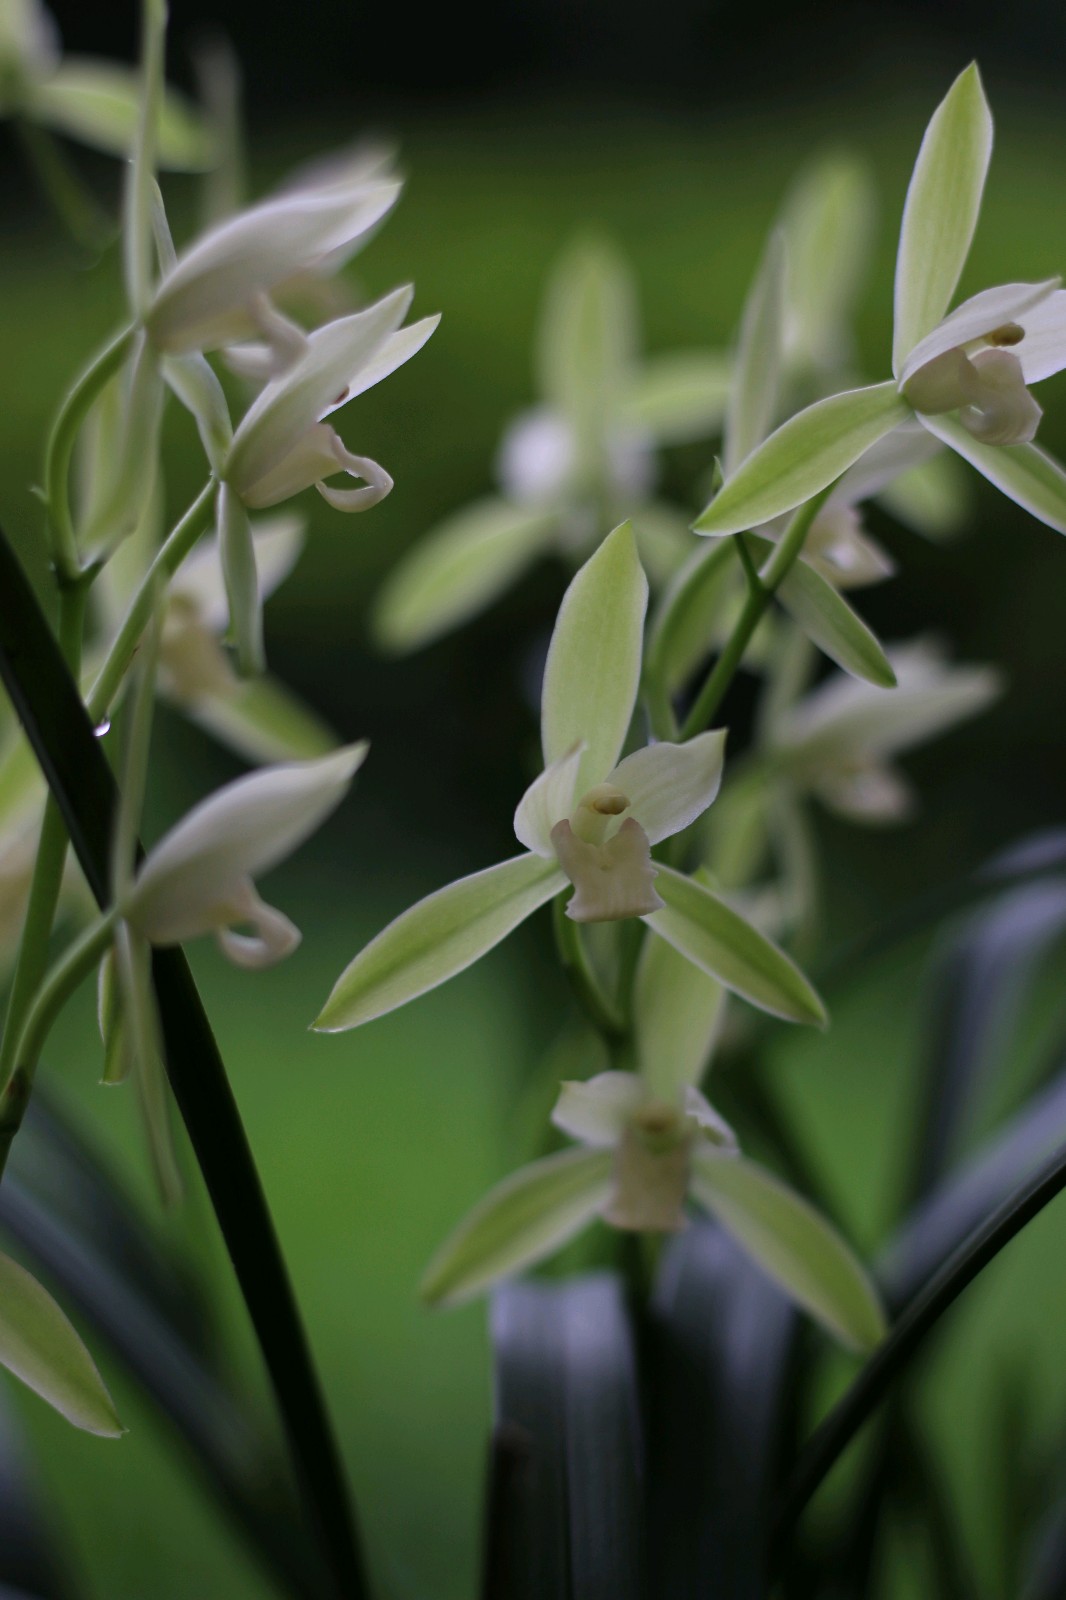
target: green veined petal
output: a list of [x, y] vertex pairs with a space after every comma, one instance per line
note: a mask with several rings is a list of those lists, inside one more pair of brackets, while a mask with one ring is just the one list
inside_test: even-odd
[[804, 503], [832, 483], [893, 427], [912, 418], [912, 410], [900, 400], [894, 382], [890, 382], [838, 394], [815, 403], [780, 426], [732, 475], [693, 526], [698, 533], [719, 536], [754, 528]]
[[798, 1304], [815, 1316], [833, 1336], [852, 1348], [866, 1351], [878, 1343], [886, 1331], [884, 1315], [874, 1287], [853, 1252], [827, 1220], [805, 1200], [772, 1175], [747, 1159], [714, 1155], [697, 1148], [692, 1157], [691, 1192]]
[[634, 1022], [639, 1070], [651, 1096], [674, 1104], [684, 1086], [698, 1085], [707, 1067], [723, 1021], [727, 992], [723, 984], [686, 958], [664, 939], [646, 936], [637, 969], [634, 993]]
[[784, 341], [785, 283], [786, 265], [783, 236], [775, 231], [769, 241], [745, 305], [737, 351], [734, 376], [723, 440], [723, 466], [728, 477], [768, 435], [778, 408]]
[[949, 417], [923, 417], [922, 421], [931, 433], [954, 450], [1004, 493], [1041, 522], [1061, 533], [1066, 533], [1066, 469], [1051, 456], [1034, 443], [1006, 446], [986, 445], [975, 439], [960, 423]]
[[[30, 102], [30, 114], [60, 131], [108, 153], [124, 157], [130, 154], [136, 137], [140, 88], [139, 74], [99, 59], [67, 57], [46, 81], [34, 85]], [[201, 170], [210, 166], [214, 158], [214, 144], [207, 127], [191, 106], [180, 96], [168, 90], [159, 118], [157, 154], [161, 166], [177, 170]]]
[[455, 1230], [429, 1266], [421, 1285], [422, 1296], [432, 1303], [455, 1304], [478, 1293], [502, 1277], [513, 1275], [552, 1253], [589, 1222], [608, 1199], [612, 1182], [613, 1151], [580, 1149], [561, 1152], [522, 1168], [491, 1190]]
[[928, 124], [913, 171], [904, 208], [896, 267], [893, 351], [893, 371], [898, 374], [910, 350], [938, 324], [948, 308], [963, 269], [977, 223], [992, 146], [992, 122], [977, 65], [973, 63], [960, 74]]
[[0, 1363], [78, 1428], [105, 1437], [120, 1437], [124, 1431], [102, 1379], [86, 1347], [57, 1303], [30, 1273], [6, 1255], [0, 1254]]
[[661, 864], [654, 885], [666, 906], [643, 917], [644, 922], [691, 961], [757, 1007], [789, 1020], [822, 1025], [826, 1019], [825, 1009], [815, 991], [790, 958], [708, 888]]
[[462, 879], [420, 901], [388, 925], [345, 969], [313, 1026], [320, 1031], [335, 1032], [352, 1028], [405, 1004], [465, 969], [500, 942], [509, 932], [568, 883], [557, 863], [526, 853]]

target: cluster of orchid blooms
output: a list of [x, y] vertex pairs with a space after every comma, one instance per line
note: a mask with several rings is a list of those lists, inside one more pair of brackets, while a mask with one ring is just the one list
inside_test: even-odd
[[[853, 1349], [873, 1346], [885, 1327], [875, 1288], [835, 1228], [772, 1174], [741, 1155], [735, 1134], [700, 1091], [724, 1028], [743, 1029], [753, 1008], [794, 1022], [824, 1024], [823, 1004], [783, 945], [807, 924], [817, 895], [806, 807], [811, 796], [853, 821], [888, 823], [908, 813], [912, 795], [891, 757], [983, 708], [999, 691], [991, 669], [952, 667], [926, 639], [885, 649], [843, 594], [889, 575], [893, 564], [862, 525], [860, 504], [877, 495], [906, 521], [935, 534], [957, 515], [959, 487], [945, 445], [1049, 526], [1066, 532], [1066, 472], [1031, 441], [1041, 414], [1027, 387], [1066, 364], [1066, 294], [1055, 282], [988, 289], [949, 311], [975, 228], [991, 149], [991, 123], [976, 67], [958, 77], [928, 126], [906, 200], [897, 267], [892, 380], [842, 390], [870, 202], [861, 169], [837, 157], [811, 170], [789, 197], [751, 289], [733, 352], [687, 351], [639, 363], [628, 275], [606, 244], [583, 240], [558, 267], [539, 343], [543, 404], [508, 430], [499, 457], [500, 494], [457, 514], [400, 562], [378, 603], [376, 632], [391, 650], [416, 648], [478, 612], [549, 548], [572, 567], [543, 671], [542, 764], [514, 813], [520, 853], [435, 892], [393, 920], [342, 973], [314, 1026], [331, 1033], [367, 1023], [463, 971], [550, 900], [559, 952], [580, 1001], [582, 1079], [562, 1083], [551, 1122], [571, 1142], [514, 1173], [482, 1200], [442, 1247], [422, 1285], [429, 1301], [458, 1301], [542, 1259], [594, 1219], [655, 1236], [683, 1227], [690, 1202], [709, 1211], [831, 1333]], [[168, 128], [201, 149], [207, 133], [163, 91], [161, 6], [148, 3], [140, 82], [112, 89], [97, 139], [131, 152], [123, 234], [130, 323], [63, 402], [44, 484], [55, 565], [67, 589], [92, 583], [97, 627], [80, 661], [87, 706], [97, 723], [121, 713], [127, 735], [113, 905], [21, 996], [16, 982], [0, 1069], [25, 1087], [56, 1009], [79, 978], [99, 969], [107, 1078], [138, 1081], [160, 1178], [173, 1182], [147, 950], [211, 933], [234, 963], [261, 968], [289, 954], [300, 934], [256, 889], [255, 878], [296, 848], [343, 799], [367, 746], [336, 747], [320, 721], [263, 670], [262, 601], [297, 559], [302, 527], [288, 511], [253, 520], [312, 486], [339, 512], [366, 511], [391, 490], [388, 472], [346, 446], [328, 418], [419, 351], [438, 319], [407, 322], [409, 288], [307, 331], [283, 310], [298, 287], [334, 276], [385, 219], [400, 191], [384, 157], [368, 150], [316, 168], [175, 251], [154, 173]], [[1, 1259], [0, 1359], [79, 1425], [108, 1434], [118, 1426], [97, 1371], [58, 1307], [19, 1266]], [[196, 807], [134, 865], [154, 698], [162, 695], [259, 767]], [[60, 114], [78, 72], [63, 68], [50, 21], [32, 0], [0, 3], [0, 83], [4, 109], [92, 137], [93, 96]], [[43, 788], [23, 741], [11, 730], [0, 786], [1, 927], [12, 946], [28, 899], [55, 913], [64, 851], [49, 878], [36, 851]], [[163, 527], [158, 435], [168, 395], [194, 414], [207, 465], [205, 489], [168, 534]], [[710, 502], [697, 520], [654, 497], [656, 449], [666, 443], [721, 439]], [[766, 680], [754, 739], [722, 781], [727, 737], [714, 718], [740, 661]], [[252, 393], [236, 426], [212, 356]], [[811, 688], [819, 650], [839, 669]]]

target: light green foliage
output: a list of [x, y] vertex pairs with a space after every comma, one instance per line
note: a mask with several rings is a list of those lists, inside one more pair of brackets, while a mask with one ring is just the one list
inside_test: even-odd
[[796, 563], [777, 589], [777, 595], [784, 608], [826, 655], [850, 674], [883, 688], [892, 688], [896, 682], [893, 671], [882, 647], [869, 627], [825, 578], [809, 564], [801, 560]]
[[769, 1173], [744, 1158], [724, 1158], [698, 1150], [693, 1156], [692, 1193], [793, 1298], [819, 1320], [836, 1337], [856, 1350], [867, 1350], [879, 1343], [887, 1328], [875, 1289], [850, 1249], [815, 1208]]
[[770, 433], [778, 407], [782, 365], [784, 360], [786, 264], [785, 242], [781, 233], [772, 234], [745, 306], [724, 433], [722, 463], [728, 477]]
[[930, 432], [947, 444], [1011, 499], [1046, 525], [1061, 533], [1066, 533], [1066, 471], [1060, 463], [1038, 446], [1032, 443], [1009, 446], [995, 446], [981, 443], [956, 421], [948, 416], [923, 419]]
[[635, 1039], [640, 1072], [653, 1097], [672, 1102], [686, 1085], [698, 1085], [706, 1069], [723, 1022], [727, 990], [722, 983], [686, 958], [662, 937], [645, 939], [635, 978], [633, 1003]]
[[0, 1253], [0, 1363], [78, 1428], [105, 1437], [118, 1438], [124, 1431], [95, 1364], [72, 1325], [46, 1290], [22, 1266]]

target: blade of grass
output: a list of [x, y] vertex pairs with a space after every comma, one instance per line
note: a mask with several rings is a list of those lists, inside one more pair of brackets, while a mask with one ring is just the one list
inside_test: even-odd
[[[212, 1201], [273, 1387], [308, 1520], [315, 1533], [338, 1600], [363, 1600], [368, 1594], [353, 1507], [304, 1329], [254, 1162], [218, 1049], [181, 950], [155, 951], [153, 969], [171, 1084]], [[115, 782], [79, 694], [24, 571], [0, 529], [0, 673], [58, 805], [91, 890], [102, 908], [110, 894], [110, 855], [117, 801]]]

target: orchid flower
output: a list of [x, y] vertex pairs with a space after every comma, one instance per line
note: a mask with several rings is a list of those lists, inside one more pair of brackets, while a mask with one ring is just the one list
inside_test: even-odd
[[793, 416], [739, 464], [694, 526], [700, 534], [729, 535], [769, 520], [817, 495], [891, 431], [915, 420], [936, 440], [948, 446], [1031, 514], [1059, 532], [1066, 532], [1066, 470], [1032, 442], [1041, 414], [1027, 387], [1066, 368], [1066, 296], [1057, 278], [1040, 283], [1013, 283], [982, 291], [948, 312], [976, 227], [992, 146], [992, 123], [977, 67], [973, 64], [960, 74], [930, 121], [918, 155], [905, 204], [897, 258], [892, 380], [832, 396]]
[[555, 266], [539, 317], [537, 353], [538, 402], [508, 425], [498, 451], [495, 472], [499, 493], [457, 511], [419, 541], [391, 575], [378, 603], [375, 625], [382, 646], [403, 652], [421, 647], [485, 609], [543, 555], [556, 554], [573, 567], [589, 553], [605, 523], [627, 515], [634, 523], [643, 560], [656, 582], [673, 570], [689, 542], [686, 515], [653, 497], [659, 446], [710, 436], [721, 423], [729, 384], [729, 360], [712, 351], [683, 351], [639, 361], [634, 287], [624, 259], [601, 242], [584, 240], [572, 245]]
[[851, 1250], [822, 1216], [776, 1177], [739, 1154], [735, 1135], [697, 1088], [689, 1085], [669, 1099], [656, 1097], [641, 1074], [608, 1070], [585, 1082], [565, 1082], [552, 1115], [553, 1124], [580, 1146], [541, 1159], [512, 1174], [484, 1197], [445, 1243], [423, 1277], [422, 1294], [432, 1303], [455, 1304], [549, 1256], [598, 1216], [616, 1229], [665, 1234], [686, 1226], [685, 1201], [691, 1199], [717, 1219], [798, 1304], [815, 1316], [832, 1335], [852, 1349], [870, 1349], [884, 1336], [885, 1321], [875, 1290]]
[[574, 886], [566, 912], [577, 923], [640, 916], [655, 933], [757, 1005], [794, 1020], [821, 1021], [820, 1000], [792, 963], [703, 885], [651, 859], [651, 846], [685, 828], [712, 803], [720, 782], [724, 735], [707, 733], [683, 745], [655, 743], [618, 761], [634, 710], [640, 672], [647, 585], [630, 525], [622, 523], [578, 572], [564, 596], [549, 648], [542, 693], [541, 733], [545, 768], [524, 795], [515, 815], [515, 832], [527, 852], [448, 886], [403, 913], [357, 956], [338, 980], [315, 1026], [327, 1032], [351, 1028], [402, 1005], [468, 967], [547, 901]]
[[268, 967], [289, 954], [299, 942], [299, 932], [286, 916], [260, 899], [253, 878], [291, 854], [339, 804], [367, 753], [365, 742], [345, 747], [316, 760], [267, 767], [228, 784], [194, 808], [150, 850], [121, 901], [119, 915], [152, 944], [170, 945], [211, 933], [234, 964], [248, 968]]
[[[139, 110], [140, 82], [137, 70], [92, 57], [62, 56], [58, 28], [50, 11], [37, 0], [4, 0], [0, 8], [0, 115], [16, 116], [118, 157], [127, 158], [135, 141]], [[202, 170], [210, 166], [214, 157], [212, 142], [200, 117], [180, 95], [167, 89], [159, 117], [157, 157], [162, 166], [180, 170]]]

